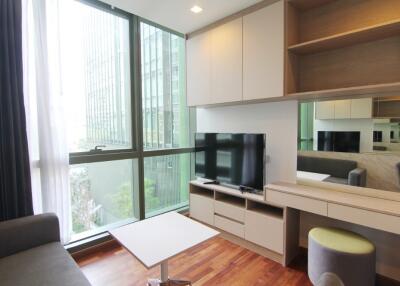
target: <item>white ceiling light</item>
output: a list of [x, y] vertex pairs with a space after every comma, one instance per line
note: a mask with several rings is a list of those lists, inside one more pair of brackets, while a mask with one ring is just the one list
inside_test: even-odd
[[198, 13], [202, 12], [203, 9], [200, 7], [196, 5], [194, 6], [190, 9], [192, 12], [197, 14]]

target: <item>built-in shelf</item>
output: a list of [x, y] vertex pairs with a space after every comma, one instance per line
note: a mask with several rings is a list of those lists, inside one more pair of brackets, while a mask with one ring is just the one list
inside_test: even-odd
[[214, 197], [214, 191], [210, 189], [206, 188], [202, 188], [202, 187], [191, 184], [190, 187], [190, 193], [206, 197], [213, 199]]
[[257, 202], [252, 201], [248, 201], [247, 204], [247, 210], [271, 217], [274, 217], [279, 219], [283, 219], [283, 209], [278, 207]]
[[352, 87], [333, 89], [319, 90], [315, 91], [311, 91], [291, 93], [287, 95], [299, 99], [317, 98], [332, 97], [350, 96], [378, 94], [384, 95], [386, 93], [400, 92], [400, 81], [395, 83], [380, 84], [374, 85], [369, 85]]
[[218, 201], [224, 202], [235, 206], [244, 208], [246, 204], [246, 202], [244, 198], [239, 197], [217, 192], [215, 198]]
[[400, 19], [396, 20], [387, 22], [359, 29], [352, 30], [344, 33], [341, 33], [330, 36], [317, 39], [294, 45], [289, 46], [288, 49], [291, 53], [302, 54], [316, 53], [348, 46], [361, 43], [377, 40], [397, 35], [400, 35]]
[[285, 87], [287, 98], [310, 99], [336, 97], [360, 97], [364, 96], [393, 95], [400, 92], [400, 60], [399, 56], [400, 42], [400, 1], [396, 0], [378, 1], [374, 0], [320, 0], [286, 0], [286, 60]]

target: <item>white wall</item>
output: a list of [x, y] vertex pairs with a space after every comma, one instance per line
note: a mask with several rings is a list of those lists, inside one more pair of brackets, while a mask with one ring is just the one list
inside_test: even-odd
[[266, 165], [266, 179], [267, 183], [279, 181], [296, 182], [297, 150], [298, 101], [286, 101], [284, 102], [278, 102], [235, 106], [203, 108], [197, 108], [197, 132], [217, 132], [240, 133], [266, 133], [266, 153], [268, 157]]
[[360, 152], [373, 152], [373, 130], [374, 124], [372, 119], [337, 119], [335, 120], [315, 120], [314, 123], [314, 150], [318, 150], [318, 131], [360, 131]]

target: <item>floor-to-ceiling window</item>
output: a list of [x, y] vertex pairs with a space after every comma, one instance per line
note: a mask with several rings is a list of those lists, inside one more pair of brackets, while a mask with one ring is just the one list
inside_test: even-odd
[[188, 207], [188, 182], [191, 176], [191, 142], [190, 127], [194, 123], [186, 105], [185, 84], [185, 41], [183, 36], [140, 19], [136, 16], [110, 7], [99, 2], [83, 0], [60, 0], [59, 14], [51, 20], [59, 21], [60, 40], [56, 48], [60, 50], [63, 89], [67, 122], [67, 135], [70, 154], [70, 181], [72, 232], [73, 240], [90, 236], [120, 225], [132, 222], [167, 211]]
[[146, 217], [168, 210], [188, 206], [188, 182], [190, 178], [190, 154], [184, 152], [190, 145], [190, 113], [186, 105], [185, 82], [185, 41], [183, 37], [149, 23], [141, 21], [140, 25], [141, 47], [141, 75], [142, 97], [142, 114], [144, 161], [145, 198], [145, 211]]

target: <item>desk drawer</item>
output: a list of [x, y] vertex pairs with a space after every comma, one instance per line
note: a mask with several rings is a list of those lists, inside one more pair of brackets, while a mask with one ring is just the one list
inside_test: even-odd
[[338, 204], [328, 203], [328, 216], [332, 218], [353, 223], [393, 233], [400, 234], [400, 217], [374, 212], [353, 207], [344, 206]]
[[308, 198], [300, 196], [289, 194], [282, 192], [266, 189], [266, 201], [282, 206], [286, 206], [297, 209], [316, 214], [320, 215], [327, 216], [327, 202], [322, 201]]
[[215, 201], [215, 213], [234, 220], [244, 223], [245, 214], [245, 210], [244, 206], [242, 207], [224, 202], [219, 201]]
[[244, 238], [244, 224], [239, 223], [220, 216], [216, 215], [214, 217], [214, 222], [216, 227], [221, 229], [227, 232], [242, 238]]

